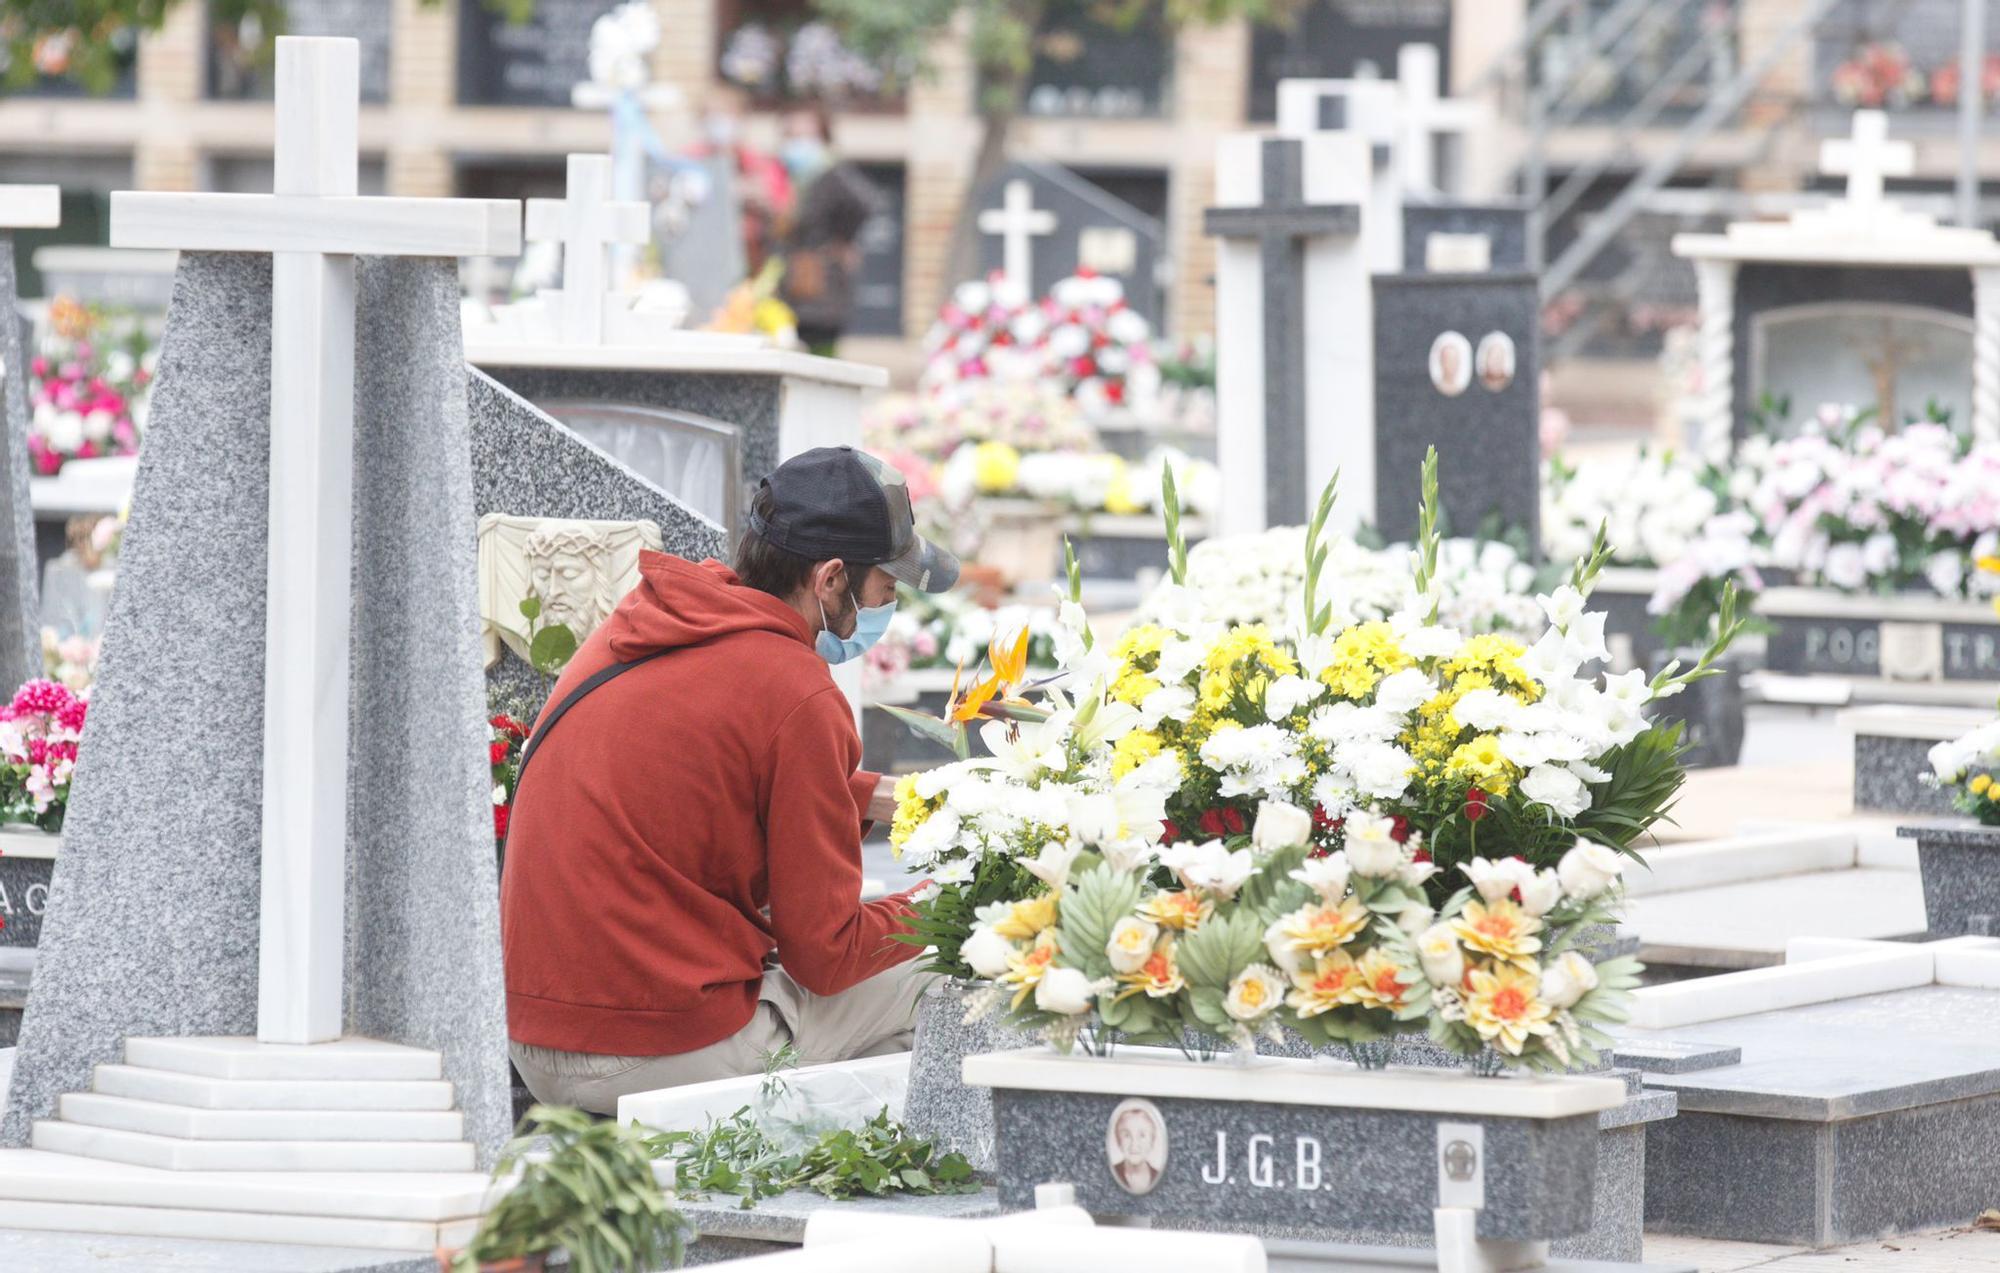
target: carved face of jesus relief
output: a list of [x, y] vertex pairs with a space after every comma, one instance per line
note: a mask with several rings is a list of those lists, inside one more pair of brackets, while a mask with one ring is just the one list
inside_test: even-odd
[[529, 565], [530, 588], [542, 602], [542, 622], [564, 624], [581, 640], [603, 622], [617, 602], [610, 584], [610, 544], [602, 533], [578, 529], [537, 530], [528, 536], [522, 548]]

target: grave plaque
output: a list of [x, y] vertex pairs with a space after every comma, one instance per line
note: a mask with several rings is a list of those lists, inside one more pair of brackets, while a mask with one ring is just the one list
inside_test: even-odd
[[1881, 679], [1905, 683], [2000, 681], [2000, 625], [1980, 617], [1986, 612], [1976, 603], [1936, 602], [1934, 598], [1883, 598], [1881, 615], [1861, 613], [1866, 600], [1826, 595], [1826, 613], [1814, 613], [1810, 599], [1803, 606], [1794, 596], [1815, 597], [1814, 592], [1787, 592], [1761, 602], [1759, 609], [1773, 625], [1767, 645], [1767, 665], [1772, 671], [1796, 675], [1823, 675]]
[[1448, 72], [1452, 7], [1448, 0], [1310, 0], [1289, 25], [1256, 27], [1252, 33], [1249, 118], [1255, 122], [1275, 119], [1277, 83], [1288, 78], [1331, 79], [1392, 78], [1396, 75], [1399, 50], [1406, 44], [1428, 44], [1438, 49], [1441, 70]]
[[[1093, 183], [1058, 165], [1020, 161], [1008, 164], [995, 179], [977, 193], [973, 206], [993, 215], [985, 223], [993, 227], [980, 235], [980, 273], [1007, 268], [1012, 244], [1017, 264], [1025, 254], [1030, 296], [1044, 297], [1056, 283], [1087, 265], [1122, 284], [1128, 306], [1159, 328], [1165, 307], [1157, 272], [1164, 253], [1163, 223]], [[1026, 194], [1027, 206], [1009, 209], [1009, 186]], [[1011, 209], [1018, 215], [1003, 220]]]
[[0, 925], [0, 947], [35, 947], [39, 942], [42, 919], [47, 907], [49, 886], [54, 863], [52, 858], [41, 858], [9, 853], [0, 856]]
[[[360, 43], [360, 100], [369, 103], [386, 102], [389, 94], [393, 0], [289, 0], [285, 7], [285, 34], [297, 36], [350, 36]], [[252, 45], [243, 45], [237, 27], [224, 21], [211, 7], [206, 79], [208, 97], [227, 100], [272, 100], [274, 93], [272, 45], [261, 37]], [[478, 0], [471, 0], [471, 7], [481, 7]]]
[[1943, 671], [1945, 679], [1972, 680], [2000, 680], [2000, 630], [1989, 624], [1947, 623], [1941, 626], [1944, 658]]
[[1437, 255], [1435, 239], [1440, 236], [1483, 237], [1487, 243], [1487, 270], [1520, 271], [1529, 268], [1527, 257], [1527, 214], [1525, 208], [1454, 203], [1409, 203], [1403, 208], [1404, 270], [1408, 272], [1446, 272], [1445, 264], [1432, 264]]
[[1852, 619], [1806, 617], [1779, 621], [1768, 642], [1768, 662], [1773, 671], [1869, 677], [1880, 676], [1880, 626], [1878, 622]]
[[516, 25], [477, 0], [459, 4], [458, 102], [463, 105], [502, 105], [570, 107], [572, 87], [590, 78], [588, 60], [591, 28], [596, 19], [616, 6], [616, 0], [538, 0], [529, 19]]
[[1024, 99], [1027, 114], [1054, 117], [1145, 117], [1161, 115], [1170, 75], [1172, 41], [1156, 10], [1150, 9], [1135, 23], [1107, 21], [1084, 5], [1047, 16], [1043, 21]]

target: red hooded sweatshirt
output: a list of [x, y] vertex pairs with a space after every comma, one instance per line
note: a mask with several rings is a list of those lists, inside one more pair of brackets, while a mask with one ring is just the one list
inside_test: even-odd
[[572, 659], [548, 700], [551, 709], [600, 668], [666, 649], [670, 652], [605, 684], [581, 700], [553, 729], [522, 778], [511, 817], [502, 886], [502, 922], [510, 1035], [517, 1041], [568, 1051], [622, 1055], [674, 1055], [714, 1044], [746, 1026], [755, 1010], [765, 957], [775, 950], [786, 971], [808, 991], [831, 996], [916, 955], [916, 948], [893, 940], [909, 894], [860, 903], [862, 814], [878, 776], [858, 770], [860, 746], [847, 699], [833, 682], [802, 617], [774, 597], [741, 584], [727, 567], [647, 552], [640, 559], [641, 581]]

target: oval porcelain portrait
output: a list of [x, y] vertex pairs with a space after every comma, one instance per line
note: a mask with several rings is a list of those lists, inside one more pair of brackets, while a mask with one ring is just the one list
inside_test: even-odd
[[1128, 1194], [1141, 1195], [1151, 1192], [1161, 1179], [1168, 1154], [1167, 1132], [1161, 1111], [1150, 1100], [1131, 1098], [1120, 1103], [1113, 1111], [1107, 1129], [1107, 1163], [1111, 1175]]
[[1443, 395], [1455, 397], [1463, 394], [1470, 384], [1473, 373], [1473, 349], [1467, 337], [1458, 331], [1446, 331], [1437, 336], [1430, 348], [1428, 366], [1431, 383]]
[[1493, 331], [1483, 336], [1477, 348], [1475, 363], [1480, 384], [1489, 391], [1498, 392], [1512, 384], [1516, 369], [1516, 347], [1510, 336], [1503, 332]]

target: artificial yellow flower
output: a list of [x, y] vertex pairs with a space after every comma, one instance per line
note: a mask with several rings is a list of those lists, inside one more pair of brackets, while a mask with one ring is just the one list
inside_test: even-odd
[[1357, 964], [1359, 976], [1353, 1000], [1361, 1006], [1394, 1010], [1401, 1008], [1407, 993], [1415, 978], [1383, 950], [1376, 948], [1366, 953]]
[[1012, 445], [998, 441], [980, 442], [975, 448], [973, 470], [975, 484], [982, 493], [1002, 493], [1013, 489], [1017, 481], [1021, 455]]
[[[996, 979], [998, 983], [1018, 987], [1009, 1007], [1017, 1011], [1033, 992], [1046, 973], [1059, 949], [1056, 932], [1051, 929], [1042, 931], [1028, 950], [1009, 955], [1009, 970]], [[1001, 931], [996, 924], [995, 932]]]
[[1127, 988], [1117, 994], [1116, 999], [1121, 1001], [1143, 993], [1150, 998], [1167, 998], [1186, 988], [1186, 983], [1177, 966], [1173, 940], [1163, 935], [1159, 940], [1153, 953], [1136, 973], [1117, 975], [1116, 981]]
[[1058, 897], [1053, 891], [1013, 903], [1007, 915], [992, 925], [994, 932], [1009, 940], [1019, 941], [1033, 938], [1055, 925], [1058, 915]]
[[1336, 950], [1315, 961], [1314, 965], [1292, 974], [1293, 990], [1286, 996], [1286, 1003], [1302, 1018], [1314, 1016], [1357, 1002], [1356, 993], [1363, 981], [1359, 966], [1345, 950]]
[[1163, 752], [1163, 744], [1158, 734], [1148, 731], [1138, 730], [1127, 734], [1113, 746], [1112, 775], [1114, 779], [1123, 777]]
[[1550, 1034], [1554, 1009], [1540, 999], [1538, 975], [1532, 968], [1524, 969], [1502, 964], [1490, 970], [1473, 970], [1468, 977], [1469, 992], [1465, 997], [1466, 1020], [1486, 1043], [1509, 1055], [1520, 1056], [1531, 1037]]
[[1183, 932], [1195, 930], [1213, 914], [1214, 902], [1191, 891], [1174, 890], [1160, 892], [1148, 899], [1138, 908], [1141, 915], [1165, 928]]
[[1984, 795], [1993, 784], [1993, 779], [1991, 775], [1982, 773], [1971, 778], [1967, 785], [1969, 791], [1975, 795]]
[[1533, 972], [1536, 955], [1543, 947], [1538, 934], [1542, 927], [1540, 919], [1527, 914], [1510, 898], [1503, 898], [1490, 902], [1475, 900], [1467, 902], [1459, 917], [1452, 921], [1451, 928], [1468, 949]]
[[1336, 904], [1315, 903], [1280, 918], [1273, 927], [1275, 936], [1283, 948], [1315, 957], [1326, 955], [1351, 941], [1368, 926], [1370, 914], [1357, 897], [1349, 895]]

